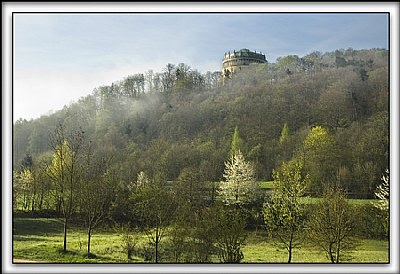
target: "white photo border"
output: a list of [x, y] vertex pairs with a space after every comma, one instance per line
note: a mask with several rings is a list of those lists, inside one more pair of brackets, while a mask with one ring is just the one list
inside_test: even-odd
[[[395, 2], [369, 2], [365, 3], [325, 2], [239, 2], [235, 3], [187, 2], [172, 2], [154, 3], [132, 2], [83, 2], [2, 2], [2, 84], [2, 194], [2, 273], [171, 273], [353, 273], [399, 273], [399, 186], [399, 172], [398, 167], [399, 159], [399, 81], [399, 4]], [[341, 12], [390, 12], [390, 31], [389, 35], [390, 63], [390, 175], [391, 186], [390, 207], [390, 225], [391, 229], [390, 240], [390, 264], [343, 264], [335, 266], [324, 264], [276, 264], [214, 265], [199, 264], [177, 265], [170, 264], [148, 265], [100, 264], [96, 265], [78, 264], [12, 264], [12, 126], [12, 71], [13, 67], [12, 44], [13, 31], [12, 26], [12, 12], [182, 12], [283, 12], [287, 13], [312, 12], [336, 13]]]

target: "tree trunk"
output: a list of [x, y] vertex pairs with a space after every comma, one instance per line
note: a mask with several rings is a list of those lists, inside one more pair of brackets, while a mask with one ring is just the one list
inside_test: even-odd
[[56, 211], [57, 217], [61, 216], [61, 202], [62, 204], [61, 199], [60, 197], [57, 198], [56, 207]]
[[67, 239], [67, 226], [68, 220], [66, 217], [64, 220], [64, 235], [63, 246], [63, 250], [66, 251]]
[[40, 198], [38, 204], [38, 210], [41, 211], [42, 211], [43, 201], [43, 193], [41, 193]]
[[216, 189], [215, 182], [213, 182], [212, 185], [211, 200], [211, 205], [214, 205], [216, 193]]
[[24, 197], [23, 208], [25, 212], [28, 208], [28, 201], [26, 196], [24, 193]]
[[159, 239], [158, 232], [155, 233], [157, 233], [156, 237], [155, 246], [155, 263], [158, 263], [158, 249]]
[[335, 263], [335, 262], [332, 249], [332, 242], [329, 247], [329, 254], [331, 262], [331, 263]]
[[88, 233], [88, 237], [87, 252], [89, 256], [90, 254], [90, 245], [91, 235], [91, 231], [92, 229], [90, 225], [89, 224]]
[[288, 263], [291, 263], [292, 256], [293, 244], [292, 245], [293, 239], [293, 235], [291, 235], [291, 238], [289, 243], [288, 254], [289, 252], [288, 257]]
[[336, 248], [336, 263], [339, 263], [339, 258], [340, 248], [340, 244], [338, 241]]
[[35, 201], [33, 197], [32, 200], [31, 205], [31, 209], [32, 215], [35, 209]]

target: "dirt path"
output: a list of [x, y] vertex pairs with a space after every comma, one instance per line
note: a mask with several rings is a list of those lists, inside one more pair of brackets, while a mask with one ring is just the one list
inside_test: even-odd
[[13, 263], [44, 263], [41, 261], [36, 261], [25, 259], [19, 259], [13, 258]]

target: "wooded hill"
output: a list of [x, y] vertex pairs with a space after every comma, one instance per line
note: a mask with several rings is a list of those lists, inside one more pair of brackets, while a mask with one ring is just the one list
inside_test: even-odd
[[17, 173], [25, 168], [33, 169], [33, 176], [39, 181], [49, 181], [40, 167], [49, 166], [53, 158], [54, 151], [49, 144], [57, 126], [62, 124], [67, 134], [82, 129], [86, 144], [90, 144], [93, 161], [107, 161], [115, 185], [126, 185], [136, 180], [141, 170], [151, 178], [162, 175], [165, 181], [175, 181], [181, 175], [189, 170], [195, 171], [198, 182], [217, 182], [223, 179], [224, 163], [229, 157], [233, 134], [236, 127], [239, 137], [239, 147], [248, 161], [255, 164], [257, 180], [272, 180], [272, 170], [279, 168], [282, 162], [301, 158], [304, 164], [303, 172], [309, 174], [311, 182], [310, 193], [317, 196], [325, 182], [337, 182], [355, 198], [372, 198], [377, 185], [381, 183], [380, 179], [389, 165], [389, 51], [382, 49], [357, 50], [349, 49], [326, 53], [314, 52], [302, 57], [291, 55], [279, 58], [275, 63], [251, 65], [235, 74], [222, 85], [219, 72], [208, 72], [203, 74], [185, 64], [169, 64], [160, 72], [147, 71], [142, 74], [134, 74], [112, 84], [95, 88], [92, 93], [54, 113], [29, 121], [21, 119], [15, 122], [13, 129], [13, 168]]

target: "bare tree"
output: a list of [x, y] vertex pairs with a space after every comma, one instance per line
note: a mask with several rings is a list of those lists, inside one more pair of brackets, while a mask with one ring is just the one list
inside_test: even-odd
[[63, 216], [64, 228], [63, 250], [66, 251], [67, 243], [67, 234], [68, 224], [71, 216], [77, 203], [77, 189], [79, 182], [80, 172], [78, 163], [80, 160], [83, 144], [84, 132], [80, 129], [76, 131], [72, 131], [68, 138], [67, 138], [64, 126], [60, 124], [56, 128], [50, 139], [50, 145], [54, 152], [53, 160], [50, 167], [47, 168], [47, 172], [53, 183], [54, 184], [55, 192], [60, 203], [61, 211]]
[[87, 250], [88, 256], [90, 256], [91, 240], [92, 233], [94, 229], [106, 216], [109, 210], [113, 197], [113, 174], [108, 168], [109, 165], [107, 160], [103, 158], [96, 162], [92, 158], [89, 150], [87, 157], [87, 161], [85, 171], [83, 174], [80, 189], [80, 210], [84, 217], [84, 221], [87, 229]]
[[141, 223], [142, 229], [144, 230], [155, 249], [155, 262], [159, 263], [159, 246], [166, 233], [167, 229], [173, 218], [175, 206], [171, 192], [163, 187], [161, 182], [155, 182], [154, 180], [151, 182], [143, 184], [139, 183], [139, 189], [133, 194], [132, 198], [135, 204], [135, 211]]
[[163, 72], [161, 75], [161, 82], [163, 90], [163, 92], [169, 92], [173, 86], [176, 80], [175, 67], [175, 65], [168, 63], [164, 69], [163, 68]]

